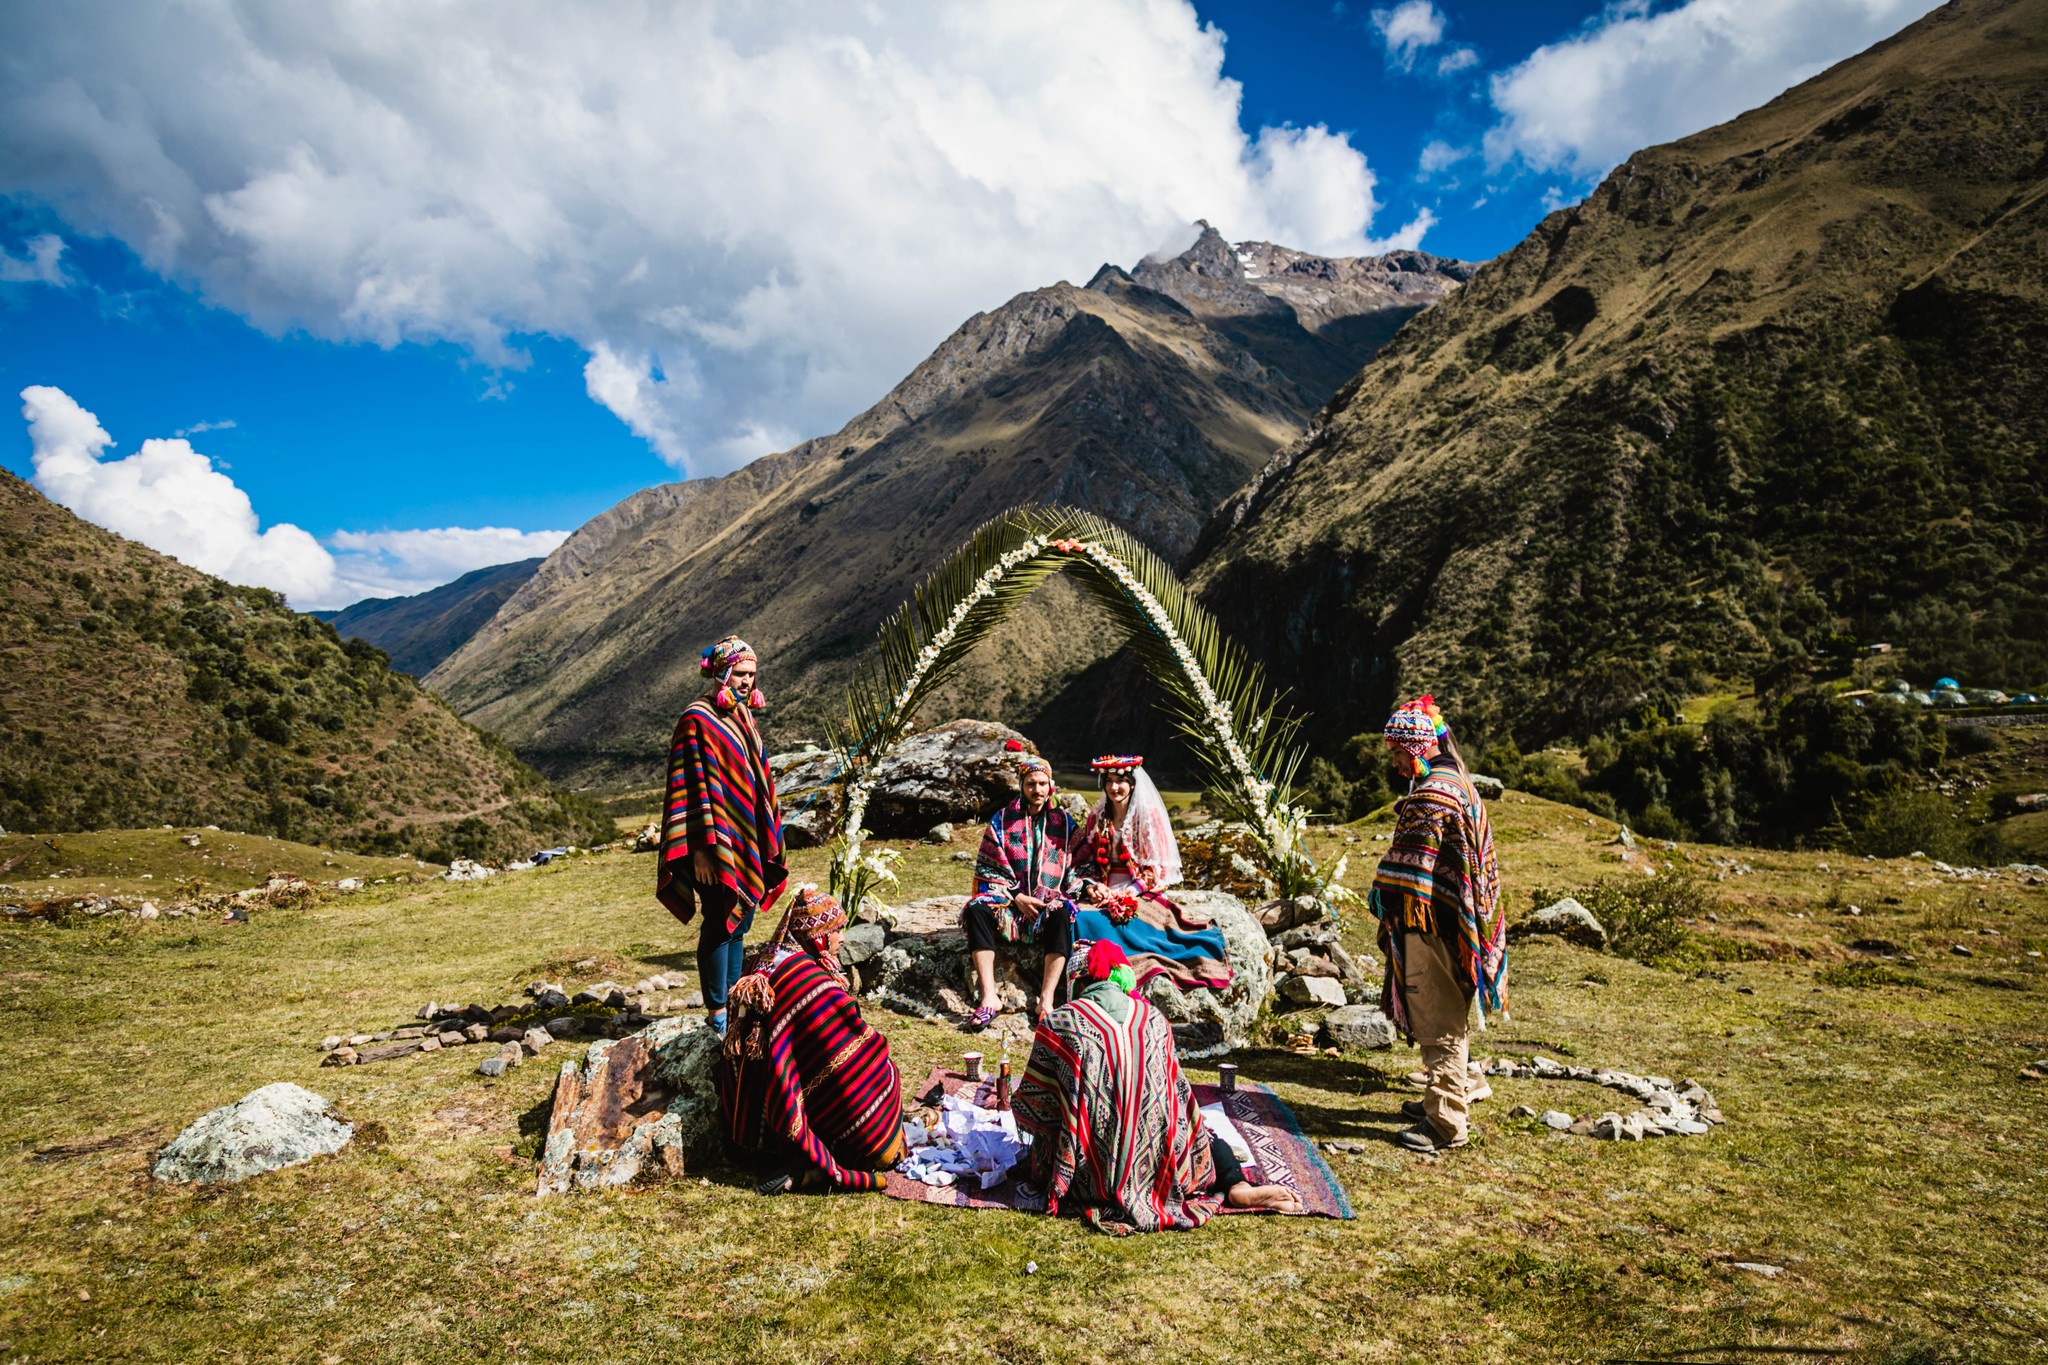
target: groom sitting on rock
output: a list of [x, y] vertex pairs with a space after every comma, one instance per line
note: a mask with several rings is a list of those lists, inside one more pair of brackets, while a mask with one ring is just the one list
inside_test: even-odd
[[1055, 802], [1056, 789], [1049, 763], [1012, 740], [1005, 746], [1018, 755], [1021, 796], [992, 815], [984, 831], [976, 866], [974, 894], [964, 906], [961, 921], [979, 984], [980, 1002], [966, 1026], [970, 1032], [985, 1029], [1001, 1012], [994, 967], [997, 941], [1034, 943], [1042, 950], [1042, 972], [1035, 1018], [1050, 1012], [1074, 942], [1075, 906], [1068, 893], [1078, 833], [1074, 819]]

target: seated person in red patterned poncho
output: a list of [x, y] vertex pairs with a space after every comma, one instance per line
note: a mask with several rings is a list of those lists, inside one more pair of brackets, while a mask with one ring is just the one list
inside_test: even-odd
[[1013, 1101], [1018, 1128], [1032, 1135], [1030, 1180], [1045, 1191], [1048, 1213], [1072, 1205], [1096, 1228], [1115, 1234], [1201, 1227], [1226, 1201], [1231, 1207], [1300, 1212], [1300, 1195], [1283, 1185], [1251, 1186], [1228, 1145], [1212, 1135], [1204, 1123], [1191, 1086], [1180, 1071], [1170, 1024], [1151, 1004], [1133, 994], [1136, 977], [1117, 944], [1099, 940], [1080, 967], [1081, 993], [1040, 1021], [1027, 1069]]
[[1000, 1013], [994, 960], [999, 940], [1036, 946], [1041, 967], [1035, 1018], [1050, 1010], [1073, 948], [1076, 908], [1070, 895], [1077, 830], [1075, 821], [1059, 804], [1050, 764], [1012, 739], [1007, 744], [1018, 765], [1020, 797], [991, 815], [976, 859], [974, 892], [960, 914], [979, 988], [980, 1003], [964, 1026], [970, 1031], [984, 1030]]
[[839, 967], [838, 952], [848, 917], [834, 898], [802, 888], [772, 940], [754, 953], [750, 971], [734, 984], [729, 996], [733, 1015], [719, 1066], [718, 1087], [726, 1136], [737, 1147], [782, 1168], [757, 1188], [763, 1194], [822, 1187], [862, 1191], [879, 1190], [884, 1173], [904, 1155], [900, 1079], [885, 1038], [865, 1022]]

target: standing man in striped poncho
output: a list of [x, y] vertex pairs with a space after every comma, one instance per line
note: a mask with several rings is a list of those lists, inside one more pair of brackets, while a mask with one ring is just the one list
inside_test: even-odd
[[734, 634], [705, 649], [699, 668], [711, 688], [684, 711], [673, 732], [656, 888], [657, 900], [687, 926], [701, 905], [704, 913], [697, 954], [701, 989], [713, 1029], [725, 1032], [727, 993], [741, 973], [744, 937], [758, 912], [772, 906], [788, 880], [777, 797], [753, 713], [766, 705], [757, 684], [758, 662], [754, 649]]
[[1505, 918], [1490, 822], [1434, 698], [1426, 695], [1396, 710], [1383, 732], [1398, 774], [1410, 780], [1409, 793], [1396, 804], [1392, 842], [1377, 871], [1369, 897], [1387, 966], [1383, 999], [1391, 1021], [1420, 1046], [1427, 1083], [1423, 1101], [1404, 1103], [1403, 1114], [1416, 1122], [1396, 1137], [1401, 1146], [1425, 1154], [1467, 1143], [1469, 1109], [1484, 1082], [1468, 1071], [1470, 1017], [1476, 1002], [1481, 1014], [1502, 1009], [1505, 980]]
[[837, 960], [847, 916], [836, 900], [807, 887], [800, 890], [772, 940], [757, 951], [753, 968], [730, 990], [734, 1018], [719, 1065], [718, 1088], [726, 1135], [735, 1146], [779, 1168], [757, 1189], [764, 1195], [811, 1188], [868, 1191], [880, 1189], [885, 1171], [903, 1157], [901, 1082], [886, 1039], [864, 1020]]

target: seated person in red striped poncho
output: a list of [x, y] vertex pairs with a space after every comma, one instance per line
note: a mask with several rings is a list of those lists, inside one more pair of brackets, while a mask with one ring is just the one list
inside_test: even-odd
[[879, 1190], [884, 1173], [904, 1155], [900, 1080], [886, 1039], [865, 1022], [837, 962], [847, 916], [837, 901], [808, 887], [800, 889], [773, 938], [754, 954], [751, 970], [734, 984], [729, 996], [733, 1015], [719, 1066], [718, 1089], [726, 1136], [736, 1146], [779, 1169], [758, 1188], [762, 1194], [822, 1187], [860, 1191]]
[[1135, 994], [1136, 977], [1118, 945], [1106, 940], [1094, 943], [1078, 973], [1084, 983], [1078, 995], [1040, 1021], [1024, 1077], [1012, 1102], [1019, 1130], [1032, 1135], [1030, 1180], [1045, 1191], [1048, 1213], [1076, 1207], [1092, 1225], [1113, 1235], [1200, 1227], [1226, 1202], [1233, 1207], [1300, 1212], [1300, 1195], [1283, 1185], [1251, 1186], [1227, 1144], [1213, 1136], [1204, 1123], [1191, 1086], [1179, 1068], [1171, 1027], [1157, 1009]]

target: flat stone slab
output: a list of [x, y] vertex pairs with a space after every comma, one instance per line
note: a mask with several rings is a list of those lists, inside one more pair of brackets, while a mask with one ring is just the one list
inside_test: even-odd
[[160, 1151], [151, 1168], [155, 1178], [170, 1183], [235, 1183], [261, 1173], [303, 1163], [341, 1150], [352, 1138], [353, 1126], [328, 1115], [330, 1101], [293, 1083], [279, 1082], [259, 1088], [232, 1104], [211, 1111], [193, 1122]]
[[653, 1174], [681, 1175], [689, 1152], [702, 1150], [715, 1132], [718, 1113], [715, 1074], [720, 1039], [697, 1019], [660, 1019], [625, 1039], [592, 1043], [582, 1063], [565, 1062], [559, 1073], [539, 1166], [537, 1196], [622, 1186]]

